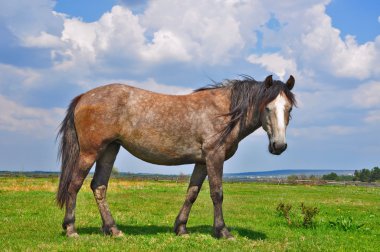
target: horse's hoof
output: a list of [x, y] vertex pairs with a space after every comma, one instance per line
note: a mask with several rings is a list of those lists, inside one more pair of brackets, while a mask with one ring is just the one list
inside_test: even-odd
[[72, 233], [68, 233], [65, 235], [69, 238], [78, 238], [79, 236], [77, 232], [70, 232]]
[[229, 240], [235, 241], [236, 239], [233, 235], [229, 235], [231, 236], [226, 239]]
[[124, 237], [124, 233], [123, 232], [119, 230], [118, 232], [114, 233], [112, 233], [112, 237], [121, 238], [119, 237]]
[[187, 236], [189, 235], [185, 225], [181, 224], [183, 225], [180, 225], [176, 226], [174, 230], [177, 236]]
[[113, 227], [109, 230], [111, 230], [111, 233], [112, 237], [118, 237], [116, 238], [120, 237], [124, 237], [124, 233], [121, 231], [116, 227]]
[[110, 235], [114, 237], [120, 237], [124, 236], [123, 232], [119, 230], [116, 226], [111, 226], [113, 227], [103, 227], [101, 228], [102, 232], [106, 235]]
[[66, 236], [71, 238], [72, 237], [74, 238], [79, 237], [79, 236], [75, 228], [74, 224], [70, 224], [66, 226], [65, 225], [66, 232]]
[[226, 227], [225, 227], [219, 231], [215, 231], [214, 235], [215, 235], [216, 238], [222, 239], [235, 240], [235, 237], [230, 233]]

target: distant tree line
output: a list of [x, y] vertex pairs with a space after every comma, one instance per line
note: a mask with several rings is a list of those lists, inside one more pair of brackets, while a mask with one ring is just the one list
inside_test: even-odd
[[352, 181], [354, 180], [354, 176], [352, 175], [339, 175], [334, 172], [332, 172], [328, 174], [322, 176], [322, 180], [326, 180], [343, 181]]
[[369, 182], [373, 182], [379, 180], [380, 180], [380, 168], [378, 167], [374, 167], [374, 168], [370, 170], [368, 169], [363, 169], [359, 171], [357, 170], [355, 170], [354, 176], [354, 180], [358, 181]]
[[337, 174], [333, 172], [329, 174], [323, 175], [322, 178], [324, 180], [346, 181], [353, 181], [370, 182], [374, 182], [378, 180], [380, 180], [380, 168], [378, 167], [374, 167], [373, 169], [369, 170], [370, 169], [355, 170], [354, 175], [337, 175]]

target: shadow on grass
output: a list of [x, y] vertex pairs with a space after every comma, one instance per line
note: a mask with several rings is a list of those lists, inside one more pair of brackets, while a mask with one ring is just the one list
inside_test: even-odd
[[[173, 227], [169, 226], [145, 225], [140, 226], [126, 225], [117, 225], [120, 230], [126, 235], [152, 235], [164, 233], [172, 233], [174, 236]], [[237, 232], [240, 237], [245, 237], [252, 240], [263, 240], [267, 238], [266, 234], [261, 232], [254, 231], [249, 229], [237, 227], [233, 227], [228, 229], [235, 233]], [[208, 234], [212, 235], [213, 230], [212, 226], [204, 225], [196, 226], [188, 227], [189, 234]], [[101, 233], [100, 227], [78, 227], [77, 230], [79, 234], [90, 234]]]

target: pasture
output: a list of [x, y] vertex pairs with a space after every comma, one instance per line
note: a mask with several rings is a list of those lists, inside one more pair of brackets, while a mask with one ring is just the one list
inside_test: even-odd
[[[78, 196], [76, 218], [77, 229], [80, 237], [70, 239], [66, 238], [61, 228], [61, 224], [64, 212], [57, 207], [54, 201], [58, 178], [0, 178], [0, 251], [56, 251], [60, 250], [85, 251], [182, 251], [186, 250], [195, 251], [328, 251], [376, 251], [380, 246], [380, 188], [346, 186], [275, 185], [252, 183], [224, 183], [224, 215], [227, 225], [236, 239], [232, 240], [218, 240], [212, 237], [213, 206], [209, 196], [208, 182], [206, 182], [192, 210], [188, 224], [190, 236], [178, 238], [172, 231], [174, 220], [184, 200], [187, 183], [182, 183], [159, 181], [130, 181], [122, 179], [111, 179], [107, 196], [110, 207], [119, 228], [124, 232], [125, 236], [120, 238], [105, 236], [100, 232], [101, 220], [92, 192], [89, 188], [90, 178], [87, 178]], [[276, 213], [276, 207], [281, 202], [292, 204], [296, 212], [302, 202], [309, 206], [318, 207], [320, 211], [315, 219], [313, 227], [306, 228], [298, 225], [289, 226], [285, 219]], [[362, 227], [346, 230], [331, 226], [329, 221], [336, 221], [338, 217], [352, 218], [352, 223]], [[294, 214], [295, 221], [301, 216]]]

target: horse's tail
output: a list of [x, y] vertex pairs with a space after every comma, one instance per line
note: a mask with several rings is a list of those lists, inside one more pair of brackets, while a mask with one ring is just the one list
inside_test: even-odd
[[80, 149], [74, 119], [74, 111], [76, 106], [82, 95], [80, 95], [73, 99], [67, 110], [66, 115], [61, 124], [57, 137], [57, 139], [60, 138], [60, 142], [59, 146], [58, 157], [61, 161], [61, 170], [59, 186], [56, 198], [57, 203], [61, 209], [67, 202], [69, 196], [68, 191], [69, 185], [72, 179], [72, 175], [78, 163]]

